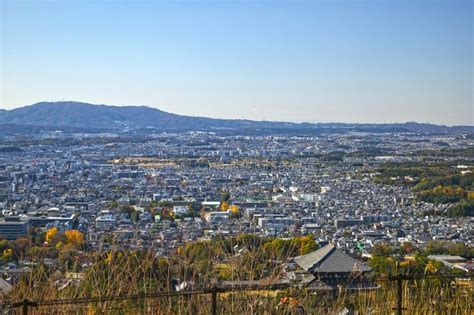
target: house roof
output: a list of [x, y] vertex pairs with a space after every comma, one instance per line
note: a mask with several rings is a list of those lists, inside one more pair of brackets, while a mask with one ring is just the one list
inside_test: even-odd
[[294, 258], [295, 263], [305, 270], [312, 273], [338, 273], [361, 272], [370, 271], [371, 268], [347, 255], [343, 251], [339, 250], [332, 244], [329, 244], [321, 248], [308, 254]]

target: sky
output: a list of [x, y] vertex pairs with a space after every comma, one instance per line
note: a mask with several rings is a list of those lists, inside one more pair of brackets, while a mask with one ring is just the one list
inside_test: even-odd
[[0, 109], [11, 109], [43, 101], [70, 100], [113, 105], [145, 105], [180, 114], [209, 117], [305, 122], [374, 122], [381, 123], [415, 121], [451, 125], [474, 125], [473, 87], [473, 22], [474, 0], [415, 0], [249, 1], [158, 1], [64, 0], [48, 1], [0, 0]]

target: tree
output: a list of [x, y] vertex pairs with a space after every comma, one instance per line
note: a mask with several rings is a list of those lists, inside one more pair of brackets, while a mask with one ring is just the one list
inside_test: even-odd
[[146, 210], [150, 212], [156, 212], [156, 208], [157, 208], [159, 204], [158, 201], [155, 200], [153, 201], [147, 206]]
[[234, 205], [230, 205], [229, 208], [229, 210], [233, 213], [239, 213], [239, 209], [238, 206]]
[[309, 253], [317, 249], [318, 249], [318, 245], [313, 238], [312, 235], [308, 235], [303, 237], [298, 237], [294, 239], [299, 246], [299, 255], [304, 255]]
[[60, 251], [59, 252], [58, 258], [61, 264], [66, 266], [68, 270], [69, 269], [70, 269], [74, 266], [74, 262], [78, 257], [78, 253], [73, 244], [71, 243], [62, 246]]
[[72, 245], [75, 247], [79, 247], [83, 245], [84, 243], [84, 237], [83, 233], [82, 233], [77, 230], [68, 230], [63, 234], [65, 234], [67, 241], [67, 243]]
[[33, 244], [40, 246], [45, 243], [45, 233], [39, 228], [32, 228], [31, 230], [30, 228], [29, 234], [31, 238]]
[[20, 258], [20, 259], [27, 253], [29, 249], [31, 244], [29, 239], [25, 237], [20, 237], [13, 242], [13, 251], [16, 257]]
[[10, 245], [8, 241], [9, 240], [2, 239], [4, 240], [0, 240], [0, 251], [2, 251], [2, 252], [6, 249], [10, 247]]
[[408, 255], [411, 254], [417, 250], [417, 249], [412, 243], [408, 242], [404, 242], [400, 247], [401, 253], [404, 254]]
[[471, 200], [463, 200], [458, 203], [450, 208], [448, 209], [447, 214], [450, 218], [451, 217], [474, 216], [474, 200], [470, 199]]
[[230, 200], [230, 196], [231, 197], [229, 192], [225, 191], [224, 191], [221, 196], [221, 202], [227, 202]]
[[373, 256], [369, 262], [369, 266], [372, 268], [374, 273], [380, 275], [387, 275], [394, 274], [396, 269], [396, 263], [392, 257], [380, 256]]
[[229, 209], [229, 205], [227, 201], [221, 201], [220, 208], [223, 211], [227, 211]]
[[139, 216], [138, 212], [134, 211], [133, 211], [130, 216], [130, 217], [133, 223], [134, 221], [135, 223], [139, 221]]
[[424, 271], [425, 274], [435, 274], [438, 270], [437, 266], [434, 263], [434, 261], [430, 260], [427, 264]]
[[5, 261], [11, 260], [10, 259], [13, 253], [13, 250], [10, 248], [6, 248], [8, 249], [3, 250], [3, 254], [1, 259]]
[[372, 255], [375, 256], [385, 256], [383, 257], [389, 256], [392, 254], [392, 250], [389, 244], [382, 243], [378, 243], [374, 245], [372, 249]]
[[131, 215], [134, 211], [135, 213], [135, 208], [133, 206], [127, 205], [125, 205], [121, 207], [120, 210], [123, 213], [128, 213], [126, 214]]
[[469, 191], [467, 195], [467, 199], [470, 200], [474, 200], [474, 191]]
[[46, 231], [45, 239], [47, 243], [52, 243], [53, 240], [57, 234], [58, 230], [57, 227], [54, 227]]
[[161, 209], [161, 213], [160, 215], [162, 220], [167, 219], [174, 219], [175, 213], [170, 209], [166, 207], [164, 207]]
[[428, 242], [424, 252], [428, 255], [439, 254], [457, 255], [471, 260], [474, 256], [474, 249], [460, 242], [454, 243], [456, 242], [442, 241], [434, 240]]

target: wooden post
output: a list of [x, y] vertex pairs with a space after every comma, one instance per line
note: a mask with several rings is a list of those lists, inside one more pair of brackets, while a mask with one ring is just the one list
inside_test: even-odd
[[397, 315], [402, 315], [403, 301], [402, 282], [402, 277], [400, 274], [397, 279]]
[[28, 315], [28, 309], [29, 303], [28, 299], [24, 299], [22, 302], [22, 315]]
[[213, 288], [211, 294], [211, 315], [217, 315], [217, 292], [216, 288]]

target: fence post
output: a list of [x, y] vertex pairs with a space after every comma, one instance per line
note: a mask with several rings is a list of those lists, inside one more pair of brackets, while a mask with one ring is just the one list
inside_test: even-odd
[[402, 315], [403, 301], [402, 283], [402, 279], [403, 280], [401, 275], [398, 275], [397, 280], [397, 315]]
[[211, 315], [217, 315], [217, 290], [214, 286], [211, 292]]
[[24, 299], [22, 302], [22, 315], [28, 315], [28, 309], [29, 303], [28, 299]]

